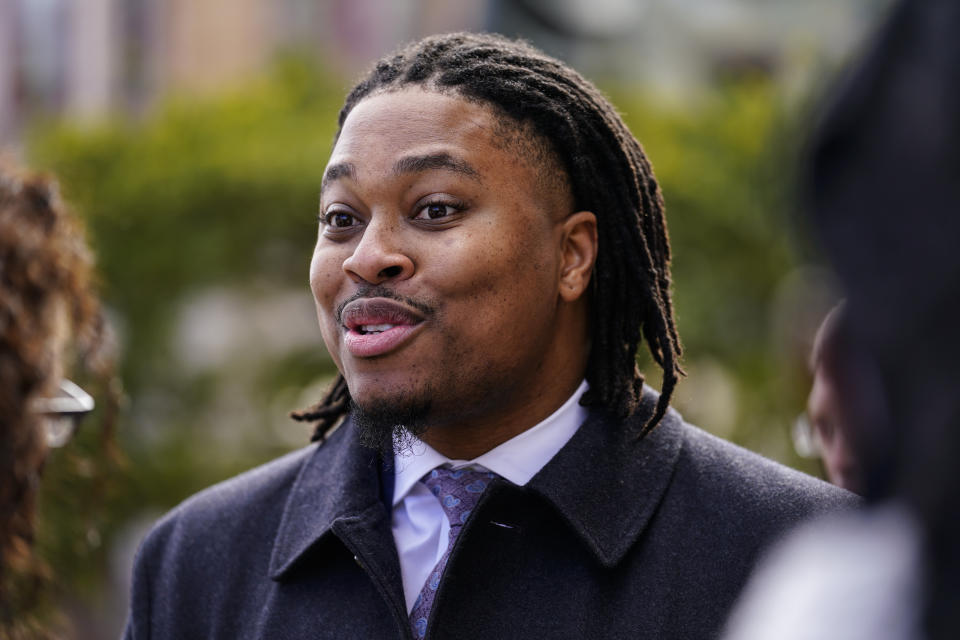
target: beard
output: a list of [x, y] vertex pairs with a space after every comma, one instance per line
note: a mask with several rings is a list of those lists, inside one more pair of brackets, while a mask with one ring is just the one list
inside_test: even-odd
[[429, 395], [422, 398], [401, 398], [395, 401], [377, 400], [362, 403], [350, 398], [350, 415], [357, 429], [361, 445], [378, 451], [384, 460], [392, 463], [394, 452], [402, 452], [411, 448], [415, 440], [427, 430], [427, 419], [431, 406]]

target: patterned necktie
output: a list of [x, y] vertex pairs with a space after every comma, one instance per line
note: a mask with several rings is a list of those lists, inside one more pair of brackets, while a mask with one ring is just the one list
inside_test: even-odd
[[410, 615], [410, 622], [416, 639], [425, 637], [429, 615], [448, 557], [456, 539], [474, 507], [491, 480], [497, 477], [494, 473], [469, 469], [454, 470], [446, 467], [438, 467], [425, 475], [421, 480], [438, 499], [450, 523], [449, 537], [446, 551], [431, 572], [415, 602]]

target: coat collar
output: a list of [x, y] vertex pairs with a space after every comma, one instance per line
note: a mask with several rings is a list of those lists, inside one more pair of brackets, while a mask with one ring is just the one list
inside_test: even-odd
[[269, 570], [272, 579], [281, 579], [305, 553], [331, 532], [336, 522], [353, 522], [369, 519], [376, 510], [386, 510], [381, 497], [379, 475], [380, 457], [375, 451], [361, 445], [352, 425], [348, 419], [306, 459], [289, 494], [274, 544]]
[[[655, 430], [640, 441], [636, 437], [658, 398], [653, 390], [645, 388], [643, 407], [631, 418], [623, 421], [595, 410], [562, 450], [527, 484], [526, 488], [551, 503], [603, 566], [612, 567], [620, 561], [646, 527], [667, 489], [681, 448], [683, 423], [679, 415], [671, 409]], [[270, 563], [270, 578], [280, 579], [319, 541], [332, 533], [335, 523], [369, 521], [376, 515], [389, 517], [382, 497], [379, 454], [360, 444], [355, 430], [349, 420], [305, 461], [289, 495], [275, 540]]]
[[645, 388], [643, 405], [633, 417], [622, 421], [602, 412], [594, 411], [570, 441], [526, 486], [550, 502], [602, 565], [609, 568], [617, 565], [647, 526], [668, 488], [681, 449], [683, 422], [678, 413], [671, 409], [656, 428], [640, 441], [637, 437], [659, 396], [651, 389]]

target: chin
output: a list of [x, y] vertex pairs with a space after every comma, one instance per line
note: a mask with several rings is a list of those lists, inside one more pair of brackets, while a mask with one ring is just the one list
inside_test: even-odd
[[415, 398], [424, 398], [432, 395], [409, 380], [408, 376], [398, 375], [345, 375], [348, 387], [355, 403], [365, 407], [379, 405], [392, 405], [401, 406], [413, 402]]
[[406, 449], [411, 443], [411, 439], [420, 436], [428, 427], [431, 408], [430, 394], [415, 395], [411, 393], [370, 395], [361, 393], [359, 398], [351, 395], [351, 417], [358, 431], [363, 444], [380, 452], [385, 459], [390, 459], [394, 450]]

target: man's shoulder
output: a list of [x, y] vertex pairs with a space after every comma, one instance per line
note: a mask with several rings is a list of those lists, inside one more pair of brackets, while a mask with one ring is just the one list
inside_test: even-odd
[[311, 495], [321, 499], [326, 492], [335, 492], [336, 486], [326, 484], [339, 482], [337, 474], [324, 471], [337, 467], [339, 460], [345, 455], [348, 438], [344, 435], [347, 430], [339, 428], [321, 444], [311, 444], [211, 486], [186, 499], [157, 521], [141, 545], [141, 554], [149, 554], [163, 550], [163, 554], [178, 553], [190, 554], [198, 542], [223, 549], [254, 544], [271, 544], [286, 510], [291, 496], [303, 482], [302, 478], [312, 472]]
[[[227, 591], [240, 585], [259, 584], [266, 575], [270, 551], [289, 496], [305, 464], [317, 450], [312, 444], [208, 488], [188, 498], [161, 518], [147, 534], [141, 543], [134, 563], [130, 622], [134, 628], [152, 624], [156, 611], [195, 610], [213, 606]], [[215, 579], [228, 577], [221, 583]], [[171, 629], [177, 625], [171, 619]]]
[[228, 514], [236, 514], [251, 509], [258, 509], [264, 501], [272, 501], [278, 494], [289, 490], [307, 459], [316, 452], [316, 445], [310, 445], [293, 451], [213, 485], [189, 497], [171, 511], [168, 515], [178, 517], [203, 517], [205, 513], [216, 512], [221, 517]]
[[793, 520], [822, 512], [854, 508], [861, 500], [852, 493], [757, 454], [681, 421], [679, 427], [683, 441], [674, 481], [681, 489], [694, 490], [705, 500], [723, 509], [733, 508], [763, 516]]
[[265, 525], [265, 515], [282, 508], [304, 464], [316, 451], [316, 445], [311, 445], [294, 451], [202, 490], [186, 499], [163, 516], [154, 526], [145, 542], [145, 546], [165, 542], [172, 537], [195, 538], [196, 535], [217, 532], [217, 537], [222, 539], [230, 530], [242, 527], [253, 528]]

